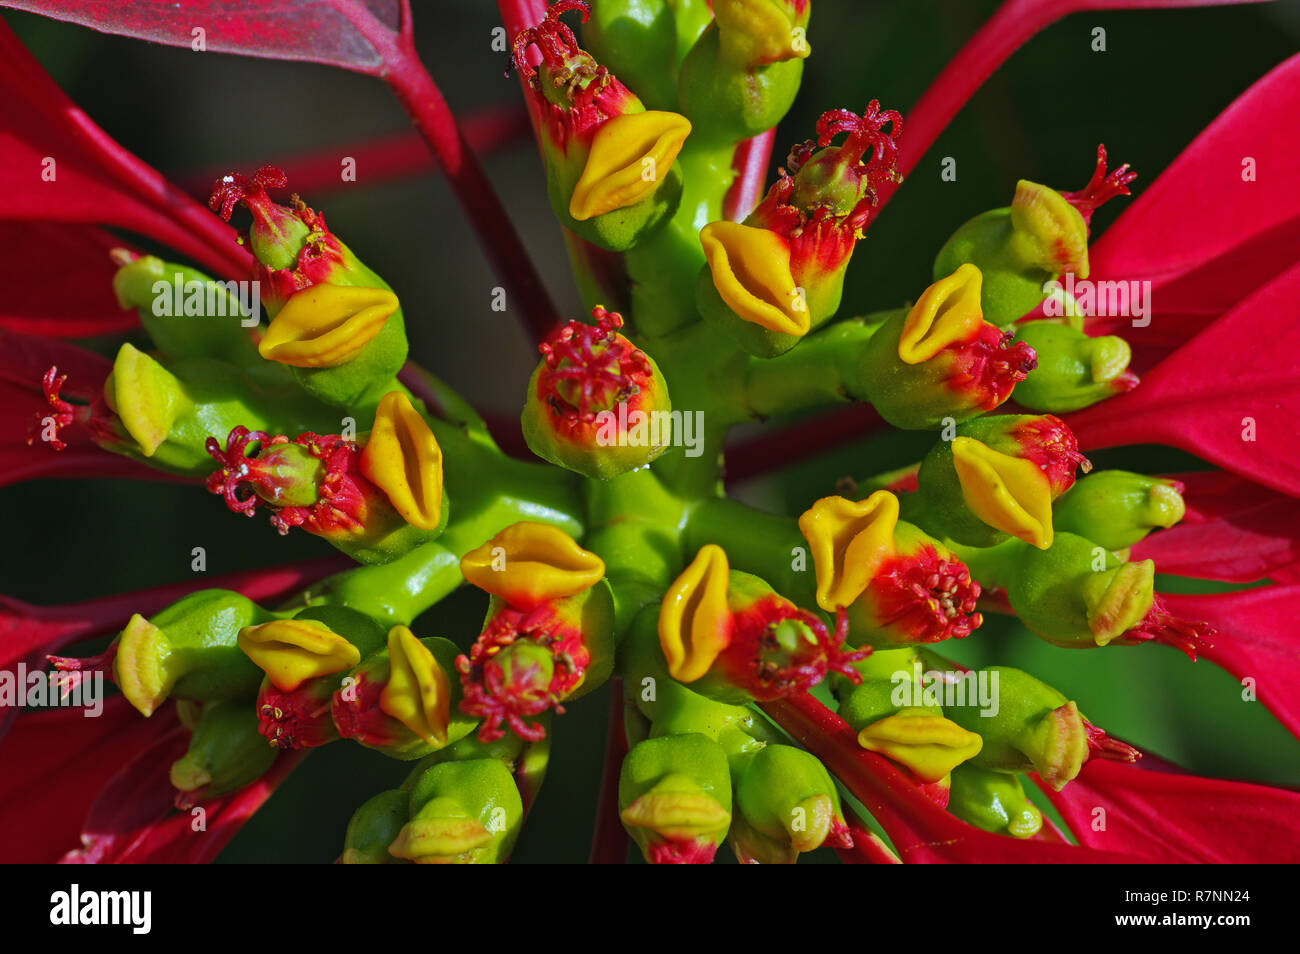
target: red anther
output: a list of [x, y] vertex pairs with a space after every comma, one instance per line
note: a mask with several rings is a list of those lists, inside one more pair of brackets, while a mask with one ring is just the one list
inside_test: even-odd
[[[522, 739], [535, 742], [545, 738], [546, 731], [542, 723], [526, 721], [548, 710], [563, 714], [562, 700], [579, 685], [591, 660], [580, 631], [556, 616], [552, 604], [545, 603], [527, 612], [507, 607], [500, 610], [485, 627], [468, 654], [459, 656], [455, 662], [462, 684], [461, 711], [483, 719], [479, 732], [479, 740], [489, 743], [504, 736], [503, 722]], [[550, 653], [554, 663], [549, 678], [536, 669], [512, 664], [509, 679], [499, 659], [502, 651], [522, 639]]]
[[1196, 661], [1199, 653], [1214, 646], [1212, 639], [1218, 632], [1206, 623], [1181, 619], [1169, 612], [1160, 596], [1156, 595], [1151, 608], [1139, 623], [1123, 634], [1117, 642], [1128, 644], [1151, 641], [1174, 647], [1185, 653], [1192, 661]]
[[975, 609], [981, 593], [980, 584], [971, 578], [968, 568], [959, 561], [943, 558], [931, 544], [923, 544], [913, 552], [899, 555], [886, 563], [867, 589], [880, 625], [896, 630], [901, 637], [915, 643], [930, 643], [967, 636], [982, 624], [984, 616]]
[[1099, 144], [1097, 151], [1097, 163], [1092, 176], [1083, 189], [1077, 191], [1061, 193], [1082, 215], [1086, 223], [1089, 223], [1092, 213], [1107, 201], [1117, 196], [1130, 194], [1128, 184], [1137, 178], [1137, 173], [1130, 170], [1128, 163], [1123, 165], [1108, 174], [1106, 170], [1107, 156], [1104, 144]]
[[609, 409], [636, 394], [653, 372], [647, 357], [616, 332], [624, 325], [621, 316], [598, 305], [591, 314], [596, 320], [595, 326], [574, 320], [559, 329], [546, 341], [538, 346], [546, 366], [540, 382], [548, 403], [559, 416], [590, 422], [595, 420], [598, 411]]
[[545, 18], [535, 27], [519, 31], [512, 44], [513, 61], [521, 77], [530, 81], [537, 73], [527, 60], [527, 49], [536, 44], [548, 66], [555, 67], [563, 66], [568, 57], [578, 52], [577, 40], [572, 30], [558, 19], [560, 15], [571, 10], [581, 11], [581, 22], [586, 23], [590, 13], [590, 8], [586, 0], [559, 0], [548, 8]]
[[1095, 758], [1130, 763], [1135, 762], [1142, 757], [1142, 753], [1133, 746], [1111, 737], [1103, 730], [1091, 724], [1085, 719], [1083, 723], [1086, 735], [1090, 759]]

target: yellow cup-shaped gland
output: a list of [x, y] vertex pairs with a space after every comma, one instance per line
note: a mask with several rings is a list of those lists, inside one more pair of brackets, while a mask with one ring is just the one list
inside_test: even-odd
[[620, 817], [626, 826], [650, 831], [666, 840], [683, 840], [715, 837], [730, 825], [731, 814], [714, 795], [688, 776], [676, 773], [668, 775], [622, 810]]
[[978, 754], [982, 748], [983, 740], [979, 735], [965, 729], [948, 719], [921, 708], [906, 708], [865, 727], [859, 732], [858, 741], [863, 748], [881, 754], [907, 768], [924, 783], [938, 782], [947, 777], [954, 768]]
[[274, 687], [285, 692], [292, 692], [307, 680], [344, 671], [355, 667], [360, 661], [360, 652], [353, 644], [318, 621], [310, 620], [286, 619], [245, 627], [238, 632], [237, 642], [240, 648], [266, 675]]
[[463, 557], [460, 566], [463, 575], [468, 582], [518, 608], [531, 608], [545, 601], [573, 596], [590, 588], [603, 578], [606, 566], [597, 555], [580, 547], [572, 537], [553, 525], [527, 521], [522, 521], [505, 528], [488, 541]]
[[694, 559], [668, 588], [662, 600], [658, 624], [658, 634], [670, 675], [682, 683], [694, 682], [706, 674], [719, 654], [730, 645], [732, 620], [728, 599], [730, 569], [726, 554], [720, 547], [710, 544], [701, 548]]
[[700, 231], [700, 238], [714, 286], [722, 300], [739, 318], [773, 332], [801, 337], [808, 332], [811, 320], [808, 305], [792, 274], [790, 250], [786, 240], [770, 230], [724, 221], [709, 223]]
[[984, 523], [1041, 549], [1048, 549], [1053, 542], [1052, 489], [1048, 476], [1031, 461], [999, 452], [972, 438], [958, 437], [952, 441], [953, 462], [964, 502], [971, 512]]
[[981, 300], [982, 274], [976, 266], [968, 263], [962, 265], [951, 274], [929, 286], [922, 294], [905, 318], [898, 345], [898, 356], [905, 364], [916, 365], [931, 359], [946, 347], [971, 341], [978, 335], [983, 324]]
[[1015, 229], [1015, 240], [1018, 244], [1017, 254], [1027, 263], [1054, 274], [1073, 273], [1077, 279], [1087, 279], [1090, 271], [1088, 252], [1088, 227], [1081, 213], [1058, 191], [1036, 183], [1020, 180], [1011, 207], [1011, 219]]
[[301, 368], [325, 368], [340, 365], [354, 358], [382, 329], [387, 320], [399, 307], [398, 297], [388, 289], [319, 283], [295, 292], [275, 316], [258, 345], [259, 353], [266, 359]]
[[666, 111], [645, 111], [614, 117], [602, 124], [594, 134], [585, 166], [570, 198], [569, 213], [576, 221], [584, 221], [615, 210], [629, 207], [651, 195], [665, 178], [691, 130], [691, 123], [683, 115]]
[[447, 864], [466, 863], [474, 860], [473, 852], [491, 845], [493, 835], [480, 819], [470, 816], [454, 798], [442, 797], [432, 800], [422, 808], [419, 814], [404, 826], [388, 850], [391, 855], [420, 864]]
[[138, 614], [133, 614], [117, 641], [117, 650], [113, 660], [113, 679], [132, 706], [148, 718], [168, 696], [175, 682], [175, 677], [164, 665], [168, 652], [168, 642], [163, 630]]
[[756, 65], [809, 57], [811, 51], [803, 29], [797, 27], [786, 0], [714, 0], [712, 6], [720, 34], [720, 49], [729, 62]]
[[855, 502], [840, 496], [822, 498], [800, 516], [798, 525], [811, 550], [817, 582], [816, 598], [819, 606], [829, 612], [851, 605], [867, 588], [884, 562], [894, 555], [894, 532], [899, 516], [899, 500], [889, 491], [877, 491], [864, 500]]
[[410, 524], [423, 530], [434, 530], [439, 526], [442, 514], [443, 467], [441, 450], [429, 426], [403, 393], [395, 391], [385, 395], [378, 405], [373, 427], [361, 455], [360, 466], [364, 476], [383, 491], [394, 508]]
[[151, 457], [167, 438], [177, 418], [193, 407], [180, 381], [153, 358], [127, 343], [122, 345], [115, 360], [111, 376], [106, 384], [106, 398], [111, 408], [119, 417], [124, 428], [136, 442], [145, 457]]
[[450, 716], [450, 690], [447, 677], [431, 650], [422, 644], [407, 627], [398, 625], [388, 632], [388, 647], [390, 674], [388, 682], [380, 696], [380, 710], [403, 724], [427, 743], [440, 746], [447, 742]]

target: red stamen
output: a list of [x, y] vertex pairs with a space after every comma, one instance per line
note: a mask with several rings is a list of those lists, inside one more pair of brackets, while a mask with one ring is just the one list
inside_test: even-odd
[[331, 717], [331, 695], [326, 692], [322, 698], [310, 681], [292, 692], [285, 692], [268, 685], [258, 696], [258, 730], [271, 746], [285, 750], [317, 747], [338, 738], [338, 732]]
[[951, 345], [948, 349], [954, 356], [954, 366], [947, 383], [950, 388], [967, 393], [972, 393], [978, 398], [977, 406], [985, 410], [993, 410], [1007, 399], [1015, 386], [1037, 367], [1037, 355], [1033, 348], [1024, 342], [1015, 341], [1013, 335], [1003, 333], [991, 324], [984, 323], [978, 335], [971, 342]]
[[1085, 223], [1089, 223], [1093, 212], [1107, 201], [1117, 196], [1130, 194], [1128, 184], [1137, 178], [1137, 173], [1131, 171], [1128, 164], [1123, 165], [1108, 174], [1106, 170], [1107, 156], [1104, 144], [1099, 144], [1097, 151], [1097, 163], [1092, 176], [1083, 189], [1077, 191], [1060, 193], [1083, 215]]
[[[806, 691], [821, 682], [829, 672], [837, 672], [856, 684], [861, 682], [861, 676], [851, 664], [870, 655], [871, 648], [846, 650], [843, 644], [849, 628], [847, 612], [842, 608], [837, 610], [835, 631], [831, 633], [820, 618], [773, 594], [734, 614], [732, 642], [720, 655], [717, 664], [730, 681], [762, 702]], [[782, 644], [776, 635], [779, 627], [788, 620], [800, 624], [813, 639], [801, 639], [795, 648]]]
[[[550, 603], [545, 604], [526, 612], [507, 607], [500, 610], [487, 625], [467, 655], [458, 656], [456, 665], [461, 677], [463, 696], [459, 707], [464, 713], [482, 718], [479, 734], [480, 741], [489, 742], [503, 738], [502, 722], [524, 741], [535, 742], [545, 738], [546, 730], [542, 723], [525, 721], [550, 709], [564, 713], [561, 702], [580, 682], [590, 662], [590, 655], [583, 642], [581, 632], [557, 617]], [[500, 660], [503, 650], [522, 640], [550, 652], [553, 664], [549, 679], [536, 666], [512, 665], [508, 676]]]
[[673, 840], [656, 840], [646, 844], [646, 860], [651, 864], [712, 864], [718, 847], [711, 842], [701, 839]]
[[[222, 496], [230, 510], [251, 516], [260, 502], [271, 511], [271, 523], [284, 535], [293, 527], [300, 526], [312, 533], [351, 532], [363, 529], [369, 500], [381, 494], [361, 473], [359, 468], [360, 448], [356, 443], [335, 435], [302, 434], [292, 440], [282, 435], [273, 436], [239, 426], [230, 431], [224, 451], [216, 438], [208, 437], [204, 448], [222, 466], [206, 478], [205, 485], [210, 492]], [[281, 490], [296, 478], [277, 473], [277, 463], [267, 454], [270, 449], [291, 443], [304, 449], [323, 464], [315, 480], [316, 502], [308, 506], [278, 506], [273, 502], [281, 499]], [[257, 445], [251, 455], [248, 448]]]
[[539, 347], [546, 366], [539, 382], [548, 404], [558, 416], [589, 423], [594, 421], [598, 411], [605, 410], [631, 398], [647, 383], [652, 373], [647, 356], [616, 332], [623, 326], [622, 316], [598, 306], [592, 310], [595, 326], [574, 320], [559, 329]]
[[1150, 610], [1138, 624], [1123, 634], [1118, 641], [1126, 644], [1153, 641], [1176, 648], [1183, 652], [1193, 661], [1197, 660], [1198, 654], [1214, 646], [1212, 639], [1218, 632], [1206, 623], [1188, 621], [1175, 616], [1168, 611], [1161, 597], [1157, 595]]
[[237, 173], [227, 174], [213, 183], [208, 202], [210, 208], [228, 222], [237, 204], [245, 204], [250, 210], [264, 209], [274, 204], [265, 191], [269, 188], [285, 188], [288, 182], [287, 177], [281, 169], [273, 166], [264, 166], [250, 178]]
[[1065, 493], [1075, 482], [1076, 470], [1081, 470], [1086, 474], [1092, 470], [1091, 462], [1079, 451], [1077, 439], [1070, 427], [1058, 417], [1049, 414], [1039, 416], [1017, 427], [1012, 435], [1021, 445], [1021, 456], [1033, 462], [1047, 475], [1056, 494]]
[[52, 366], [45, 373], [42, 379], [42, 387], [45, 398], [54, 414], [37, 413], [35, 422], [27, 439], [28, 446], [32, 445], [47, 425], [47, 421], [53, 424], [54, 434], [47, 442], [57, 451], [63, 451], [68, 445], [57, 437], [59, 429], [73, 424], [76, 417], [77, 407], [62, 399], [59, 392], [66, 380], [67, 375], [58, 375], [57, 367]]
[[560, 15], [571, 10], [581, 11], [581, 22], [586, 23], [590, 13], [589, 5], [583, 0], [559, 0], [548, 8], [544, 19], [535, 27], [522, 30], [515, 36], [512, 53], [515, 66], [523, 80], [530, 81], [536, 76], [536, 71], [527, 59], [527, 51], [530, 46], [537, 46], [547, 66], [554, 68], [563, 67], [570, 56], [580, 52], [575, 35], [569, 27], [558, 19]]
[[1142, 757], [1142, 753], [1133, 746], [1111, 737], [1103, 730], [1083, 719], [1089, 753], [1089, 759], [1096, 758], [1111, 761], [1130, 763], [1135, 762]]
[[959, 561], [942, 558], [934, 546], [927, 543], [908, 554], [900, 554], [886, 564], [872, 581], [867, 592], [872, 600], [881, 625], [891, 627], [915, 643], [932, 643], [954, 638], [965, 638], [982, 624], [983, 616], [976, 608], [981, 592], [980, 584], [971, 578], [969, 569]]
[[85, 679], [89, 675], [97, 672], [103, 673], [112, 678], [114, 661], [119, 647], [115, 640], [102, 654], [84, 658], [49, 655], [45, 656], [52, 666], [60, 675], [55, 679], [63, 698], [67, 698]]

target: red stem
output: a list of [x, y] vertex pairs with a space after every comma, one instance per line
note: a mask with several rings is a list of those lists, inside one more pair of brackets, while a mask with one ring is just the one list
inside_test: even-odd
[[843, 811], [855, 846], [850, 849], [834, 849], [843, 863], [848, 864], [901, 864], [901, 861], [882, 839], [869, 829], [851, 808], [844, 806]]
[[[269, 160], [263, 164], [285, 169], [295, 192], [308, 198], [340, 190], [345, 185], [340, 174], [340, 156], [347, 155], [355, 160], [359, 178], [369, 185], [441, 171], [432, 159], [428, 145], [417, 131], [405, 131], [362, 143], [343, 144]], [[469, 146], [478, 155], [493, 151], [523, 135], [530, 129], [527, 113], [516, 106], [509, 107], [495, 105], [469, 114], [461, 124]], [[181, 187], [188, 193], [206, 198], [214, 180], [230, 171], [227, 165], [185, 174], [179, 181]]]
[[440, 90], [419, 59], [414, 48], [409, 0], [403, 0], [402, 33], [395, 35], [366, 11], [357, 12], [352, 24], [372, 44], [386, 65], [382, 76], [428, 143], [487, 255], [534, 341], [541, 342], [558, 322], [557, 313], [542, 280], [512, 224], [508, 214], [474, 154]]
[[723, 209], [724, 216], [730, 221], [742, 221], [751, 212], [763, 195], [776, 131], [775, 127], [737, 145], [733, 158], [733, 168], [737, 175], [724, 198]]
[[854, 404], [738, 443], [728, 448], [725, 455], [725, 477], [728, 485], [739, 483], [856, 439], [880, 427], [884, 422], [870, 405]]
[[[904, 118], [904, 133], [900, 141], [899, 172], [905, 177], [914, 169], [933, 143], [976, 91], [1016, 50], [1037, 33], [1060, 18], [1076, 12], [1220, 5], [1255, 2], [1262, 0], [1007, 0], [957, 53]], [[899, 184], [886, 184], [880, 191], [880, 208], [889, 201]]]
[[627, 753], [627, 744], [624, 723], [622, 681], [617, 677], [610, 680], [612, 691], [602, 779], [598, 804], [596, 822], [589, 860], [590, 864], [626, 864], [628, 837], [619, 815], [618, 802], [619, 779], [623, 760]]

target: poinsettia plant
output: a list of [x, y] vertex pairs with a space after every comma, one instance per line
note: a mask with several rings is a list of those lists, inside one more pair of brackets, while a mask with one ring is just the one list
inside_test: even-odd
[[[322, 750], [360, 745], [401, 770], [375, 773], [336, 848], [341, 863], [498, 863], [510, 858], [582, 697], [604, 690], [610, 698], [605, 747], [575, 757], [605, 764], [599, 802], [567, 811], [575, 834], [594, 825], [593, 862], [709, 863], [726, 851], [744, 863], [788, 863], [826, 847], [847, 863], [1293, 861], [1300, 846], [1300, 795], [1286, 788], [1188, 774], [1089, 718], [1105, 700], [1065, 694], [1015, 653], [974, 663], [964, 647], [1013, 618], [1055, 653], [1143, 654], [1164, 646], [1226, 671], [1293, 734], [1300, 734], [1300, 648], [1289, 613], [1300, 585], [1300, 470], [1296, 455], [1300, 274], [1299, 56], [1278, 65], [1242, 94], [1148, 185], [1095, 141], [1080, 147], [1078, 182], [1008, 181], [999, 207], [951, 215], [912, 293], [855, 315], [843, 305], [854, 256], [890, 257], [871, 232], [949, 121], [1011, 52], [1072, 11], [1198, 5], [1176, 0], [1008, 0], [906, 112], [887, 101], [817, 103], [817, 118], [776, 151], [777, 133], [835, 20], [802, 0], [499, 0], [500, 39], [536, 142], [546, 199], [564, 237], [582, 313], [560, 314], [476, 156], [526, 125], [507, 115], [458, 122], [418, 54], [407, 0], [83, 3], [66, 0], [0, 0], [3, 5], [158, 44], [335, 66], [384, 81], [407, 112], [463, 210], [478, 240], [538, 351], [532, 376], [491, 382], [517, 396], [518, 422], [483, 413], [437, 376], [457, 355], [413, 356], [406, 333], [419, 318], [374, 259], [333, 227], [307, 187], [322, 177], [274, 161], [220, 171], [199, 203], [114, 141], [66, 97], [5, 25], [0, 25], [0, 220], [10, 292], [0, 309], [4, 481], [106, 477], [183, 483], [195, 501], [323, 540], [338, 556], [55, 605], [0, 603], [2, 850], [20, 860], [85, 862], [211, 861], [298, 765]], [[726, 486], [853, 439], [853, 474], [825, 472], [788, 513], [751, 507]], [[1173, 474], [1147, 465], [1131, 445], [1167, 445], [1197, 458]], [[419, 164], [402, 139], [365, 153], [393, 173]], [[458, 590], [484, 610], [471, 628], [443, 609]], [[871, 451], [892, 434], [915, 450], [900, 468]], [[1103, 231], [1093, 216], [1110, 203], [1132, 203]], [[65, 703], [113, 688], [94, 714]]]

